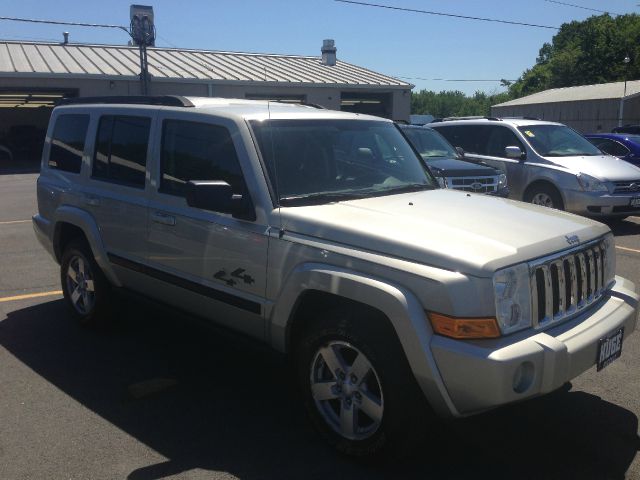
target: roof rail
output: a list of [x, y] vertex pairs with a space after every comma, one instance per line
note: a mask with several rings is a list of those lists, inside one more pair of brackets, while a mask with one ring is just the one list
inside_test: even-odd
[[507, 116], [503, 117], [500, 118], [504, 119], [513, 119], [532, 120], [541, 120], [540, 118], [529, 116]]
[[71, 105], [94, 104], [121, 104], [144, 105], [170, 106], [177, 107], [194, 107], [193, 103], [185, 97], [179, 96], [168, 95], [166, 96], [106, 96], [86, 97], [66, 98], [61, 100], [57, 105]]
[[468, 120], [475, 120], [484, 119], [497, 121], [501, 121], [502, 119], [497, 117], [483, 116], [461, 116], [457, 117], [453, 116], [454, 117], [446, 117], [438, 121], [447, 121]]

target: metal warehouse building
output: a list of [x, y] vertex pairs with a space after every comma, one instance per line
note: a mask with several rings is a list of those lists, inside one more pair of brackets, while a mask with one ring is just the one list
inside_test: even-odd
[[492, 107], [491, 112], [493, 116], [503, 117], [510, 116], [527, 116], [564, 123], [583, 133], [608, 132], [619, 124], [640, 124], [640, 81], [627, 81], [625, 94], [625, 82], [619, 82], [552, 89], [496, 105]]
[[[332, 41], [324, 42], [321, 56], [304, 56], [224, 52], [168, 48], [148, 48], [149, 95], [166, 94], [256, 99], [267, 99], [318, 104], [331, 109], [373, 114], [397, 120], [409, 120], [410, 94], [413, 85], [337, 59]], [[56, 43], [0, 41], [0, 145], [10, 145], [18, 157], [31, 157], [38, 154], [52, 107], [62, 97], [117, 95], [140, 95], [138, 47]]]

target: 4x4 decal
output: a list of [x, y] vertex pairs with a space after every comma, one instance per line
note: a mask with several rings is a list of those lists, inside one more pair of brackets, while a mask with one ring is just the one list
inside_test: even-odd
[[223, 269], [219, 271], [214, 274], [214, 278], [215, 278], [224, 282], [229, 286], [234, 286], [237, 282], [233, 279], [235, 278], [243, 280], [245, 284], [251, 284], [255, 282], [254, 278], [248, 274], [245, 274], [245, 270], [241, 268], [237, 268], [228, 276], [227, 272]]

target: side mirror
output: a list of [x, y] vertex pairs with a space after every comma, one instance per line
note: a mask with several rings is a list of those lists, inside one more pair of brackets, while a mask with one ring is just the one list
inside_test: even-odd
[[458, 146], [455, 148], [460, 157], [465, 157], [465, 152], [463, 148]]
[[505, 154], [507, 158], [516, 159], [521, 159], [525, 158], [525, 155], [520, 148], [521, 147], [515, 146], [508, 146], [506, 147], [505, 148]]
[[206, 210], [222, 213], [231, 214], [235, 217], [251, 220], [255, 220], [255, 212], [249, 202], [244, 199], [242, 195], [233, 194], [232, 188], [227, 182], [218, 180], [206, 181], [192, 180], [187, 183], [186, 201], [189, 206]]

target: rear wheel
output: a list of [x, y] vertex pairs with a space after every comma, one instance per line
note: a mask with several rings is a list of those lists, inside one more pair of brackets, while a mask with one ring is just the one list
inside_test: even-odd
[[393, 329], [377, 316], [361, 316], [362, 312], [357, 309], [342, 308], [337, 310], [317, 314], [301, 337], [297, 339], [296, 362], [298, 380], [307, 410], [314, 425], [325, 440], [341, 452], [356, 456], [368, 456], [383, 450], [394, 456], [406, 454], [426, 429], [426, 419], [430, 417], [429, 408], [415, 380]]
[[71, 315], [82, 324], [92, 324], [105, 317], [108, 310], [108, 300], [110, 293], [110, 286], [96, 262], [86, 242], [79, 240], [72, 240], [65, 249], [61, 261], [61, 283], [64, 297]]

